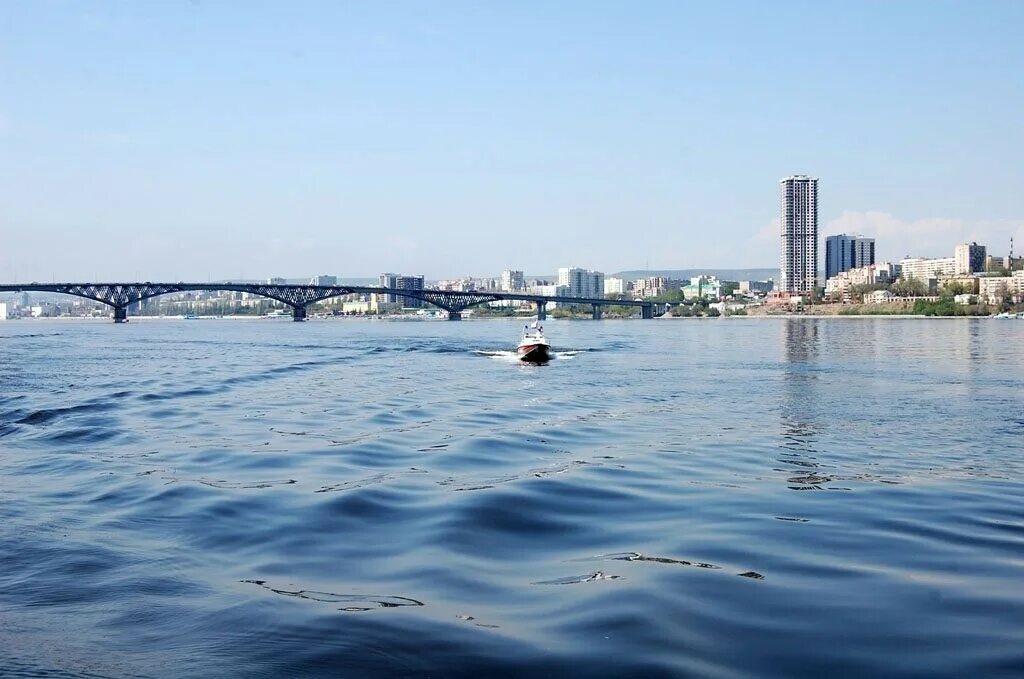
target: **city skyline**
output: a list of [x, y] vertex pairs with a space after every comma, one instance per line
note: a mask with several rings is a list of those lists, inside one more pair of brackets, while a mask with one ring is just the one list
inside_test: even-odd
[[[93, 279], [222, 279], [329, 270], [369, 278], [384, 270], [417, 271], [431, 278], [515, 268], [550, 273], [567, 262], [603, 271], [705, 267], [772, 267], [779, 228], [773, 181], [800, 172], [823, 178], [820, 233], [860, 233], [879, 240], [879, 258], [938, 255], [944, 242], [1024, 243], [1024, 172], [1017, 161], [1024, 149], [1015, 114], [1024, 103], [1019, 77], [1024, 50], [1013, 29], [1024, 21], [1024, 7], [1013, 3], [943, 4], [907, 2], [897, 7], [871, 3], [815, 10], [741, 4], [748, 21], [735, 23], [736, 8], [653, 3], [639, 10], [607, 6], [517, 7], [344, 7], [314, 2], [293, 13], [270, 5], [243, 12], [215, 5], [111, 5], [57, 10], [40, 2], [12, 6], [0, 31], [0, 62], [6, 75], [0, 108], [0, 280]], [[777, 36], [800, 33], [800, 52], [780, 51]], [[532, 50], [519, 49], [528, 34]]]

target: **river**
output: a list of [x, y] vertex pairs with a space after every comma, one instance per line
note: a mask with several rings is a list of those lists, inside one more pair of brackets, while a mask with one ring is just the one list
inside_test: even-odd
[[1024, 672], [1024, 323], [983, 319], [732, 319], [547, 322], [556, 357], [548, 366], [520, 366], [509, 353], [522, 327], [516, 322], [254, 321], [6, 322], [0, 330], [0, 675], [65, 677], [488, 676], [975, 676]]

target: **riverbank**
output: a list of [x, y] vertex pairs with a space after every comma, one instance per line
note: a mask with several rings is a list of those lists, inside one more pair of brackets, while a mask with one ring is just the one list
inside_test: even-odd
[[955, 317], [984, 318], [994, 316], [1004, 310], [997, 306], [985, 304], [962, 305], [956, 303], [951, 299], [943, 299], [934, 302], [919, 300], [912, 303], [904, 302], [894, 302], [879, 304], [823, 304], [807, 306], [796, 312], [788, 307], [749, 307], [746, 312], [751, 316], [784, 316], [855, 317], [859, 316], [882, 317], [892, 316], [903, 317]]

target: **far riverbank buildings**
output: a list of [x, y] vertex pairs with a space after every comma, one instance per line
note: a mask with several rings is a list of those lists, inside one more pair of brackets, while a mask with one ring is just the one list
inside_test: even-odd
[[841, 234], [827, 237], [825, 259], [826, 279], [830, 279], [845, 271], [869, 266], [875, 264], [875, 239], [854, 235]]
[[817, 286], [818, 224], [818, 179], [801, 174], [780, 180], [781, 226], [781, 242], [782, 248], [780, 265], [781, 291], [798, 294], [812, 294]]
[[558, 269], [558, 285], [566, 287], [566, 294], [571, 297], [604, 298], [604, 273], [572, 267], [564, 267]]
[[[404, 290], [413, 290], [420, 291], [424, 290], [424, 279], [423, 275], [415, 276], [407, 276], [391, 273], [384, 273], [379, 276], [379, 283], [380, 287]], [[395, 294], [381, 294], [378, 298], [381, 303], [388, 304], [400, 303], [404, 308], [424, 308], [424, 303], [421, 299]]]

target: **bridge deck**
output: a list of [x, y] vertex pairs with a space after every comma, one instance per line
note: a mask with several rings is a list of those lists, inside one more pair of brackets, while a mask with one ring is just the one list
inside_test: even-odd
[[291, 306], [295, 320], [305, 319], [307, 305], [335, 297], [352, 294], [375, 294], [419, 300], [448, 311], [454, 321], [464, 309], [488, 302], [506, 300], [531, 302], [536, 305], [539, 317], [544, 317], [546, 304], [550, 302], [577, 305], [594, 305], [594, 318], [600, 318], [599, 309], [604, 306], [627, 306], [640, 307], [644, 318], [651, 318], [654, 303], [649, 301], [538, 295], [522, 292], [421, 290], [381, 287], [337, 285], [331, 286], [245, 283], [163, 283], [143, 282], [97, 283], [82, 282], [78, 283], [36, 283], [0, 285], [0, 292], [46, 292], [72, 295], [96, 301], [113, 307], [115, 321], [125, 320], [127, 306], [161, 295], [197, 291], [228, 291], [249, 293], [278, 301]]

